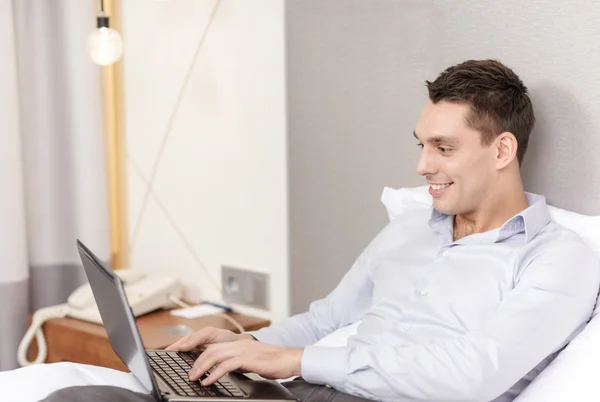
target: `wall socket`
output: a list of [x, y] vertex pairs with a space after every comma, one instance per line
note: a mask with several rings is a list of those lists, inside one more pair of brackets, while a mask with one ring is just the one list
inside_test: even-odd
[[268, 274], [254, 272], [243, 269], [227, 266], [222, 266], [222, 295], [224, 300], [230, 303], [240, 304], [252, 307], [269, 310], [269, 278]]

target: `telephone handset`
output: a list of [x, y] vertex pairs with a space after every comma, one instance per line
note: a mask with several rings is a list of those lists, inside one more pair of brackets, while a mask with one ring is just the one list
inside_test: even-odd
[[[66, 316], [99, 324], [102, 322], [90, 285], [84, 284], [75, 290], [69, 297], [67, 303], [43, 308], [34, 313], [31, 324], [18, 348], [18, 361], [21, 366], [42, 363], [47, 359], [47, 346], [43, 335], [42, 326], [45, 321], [56, 318], [61, 318]], [[135, 270], [128, 269], [113, 271], [123, 281], [125, 292], [133, 314], [137, 317], [161, 308], [168, 308], [176, 306], [173, 300], [181, 299], [182, 291], [181, 283], [170, 277], [149, 274]], [[35, 335], [38, 346], [38, 355], [34, 361], [28, 361], [27, 356], [29, 346]]]

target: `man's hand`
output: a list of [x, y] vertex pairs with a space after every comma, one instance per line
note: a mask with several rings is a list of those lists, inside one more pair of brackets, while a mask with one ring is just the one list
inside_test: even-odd
[[186, 336], [166, 348], [166, 350], [184, 351], [199, 350], [205, 350], [194, 364], [189, 376], [191, 381], [195, 381], [202, 377], [208, 370], [217, 365], [211, 372], [210, 376], [202, 381], [202, 385], [210, 385], [231, 371], [242, 371], [256, 373], [267, 378], [286, 378], [301, 374], [301, 364], [303, 349], [287, 348], [264, 344], [257, 341], [249, 334], [237, 334], [227, 330], [208, 327]]
[[189, 375], [190, 381], [195, 381], [202, 377], [207, 371], [217, 365], [211, 372], [209, 376], [202, 381], [203, 386], [212, 384], [223, 376], [233, 371], [253, 372], [267, 378], [286, 378], [301, 374], [301, 364], [303, 349], [282, 347], [260, 343], [254, 340], [244, 339], [225, 343], [213, 343], [208, 345], [196, 361]]
[[248, 334], [236, 334], [231, 331], [217, 328], [207, 327], [186, 336], [182, 338], [178, 341], [168, 346], [165, 350], [185, 351], [189, 351], [197, 349], [201, 350], [205, 349], [208, 345], [213, 344], [238, 341], [238, 340], [247, 339], [249, 340], [254, 339]]

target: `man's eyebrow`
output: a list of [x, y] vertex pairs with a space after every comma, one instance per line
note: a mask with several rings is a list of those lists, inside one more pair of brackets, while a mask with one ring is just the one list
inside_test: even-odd
[[435, 136], [430, 138], [429, 138], [427, 142], [430, 143], [442, 143], [452, 145], [456, 145], [459, 141], [454, 138], [453, 138], [445, 136]]
[[[441, 136], [435, 136], [428, 139], [427, 138], [427, 143], [442, 143], [446, 144], [455, 145], [459, 142], [454, 138], [449, 137], [439, 135]], [[413, 129], [413, 134], [416, 139], [420, 141], [416, 134], [416, 133]]]

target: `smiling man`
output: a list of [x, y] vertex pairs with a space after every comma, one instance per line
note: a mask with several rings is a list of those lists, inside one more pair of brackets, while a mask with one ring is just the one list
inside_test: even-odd
[[[228, 371], [242, 369], [278, 379], [300, 374], [304, 379], [287, 385], [304, 400], [327, 400], [337, 389], [339, 401], [354, 395], [363, 398], [392, 401], [510, 401], [528, 384], [582, 328], [592, 313], [599, 287], [600, 265], [593, 251], [573, 233], [552, 222], [543, 196], [525, 193], [519, 171], [535, 120], [528, 90], [513, 71], [495, 60], [469, 61], [446, 69], [434, 82], [427, 82], [429, 96], [413, 133], [422, 149], [416, 172], [428, 181], [433, 201], [432, 212], [412, 214], [392, 221], [370, 244], [332, 293], [311, 305], [310, 311], [251, 334], [238, 335], [212, 328], [193, 334], [172, 345], [171, 349], [207, 348], [197, 361], [190, 378], [197, 379], [216, 363], [220, 365], [202, 382], [209, 384]], [[332, 331], [362, 319], [357, 335], [350, 338], [346, 347], [332, 348], [311, 345]], [[316, 392], [324, 383], [333, 388], [328, 392]]]
[[[327, 297], [311, 304], [309, 311], [257, 332], [240, 334], [209, 327], [186, 337], [169, 347], [174, 350], [204, 349], [189, 377], [208, 385], [231, 370], [251, 371], [270, 378], [302, 377], [285, 385], [303, 401], [356, 401], [366, 399], [389, 401], [512, 401], [583, 327], [593, 311], [600, 283], [600, 261], [576, 234], [552, 222], [543, 196], [524, 193], [520, 169], [535, 119], [527, 89], [513, 71], [495, 60], [468, 61], [444, 70], [434, 82], [427, 82], [429, 96], [413, 133], [422, 149], [416, 172], [430, 184], [433, 210], [408, 214], [394, 220], [372, 241], [338, 285]], [[314, 346], [315, 342], [338, 329], [361, 320], [357, 333], [342, 347]], [[217, 364], [208, 377], [206, 371]]]

